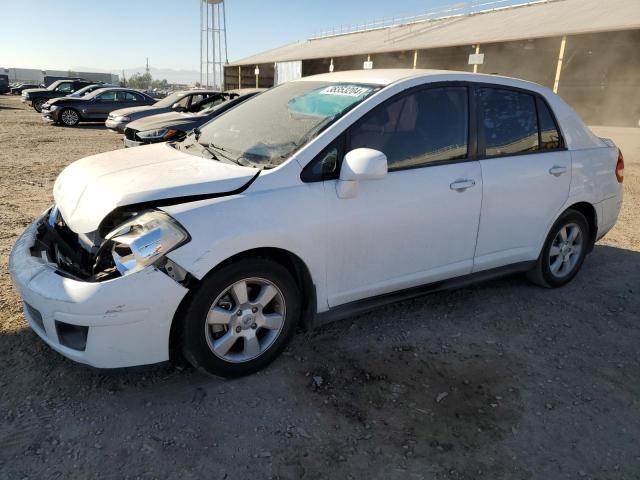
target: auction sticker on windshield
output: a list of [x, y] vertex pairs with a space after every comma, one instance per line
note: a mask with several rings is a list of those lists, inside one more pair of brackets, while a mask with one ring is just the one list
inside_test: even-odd
[[332, 95], [348, 96], [353, 97], [358, 97], [365, 94], [370, 92], [371, 88], [364, 87], [355, 85], [336, 85], [327, 87], [320, 91], [319, 94]]

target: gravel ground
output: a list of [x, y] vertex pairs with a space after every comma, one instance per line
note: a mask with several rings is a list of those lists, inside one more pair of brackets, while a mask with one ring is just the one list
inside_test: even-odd
[[595, 249], [571, 285], [557, 290], [540, 290], [518, 276], [392, 305], [372, 313], [297, 335], [286, 353], [265, 371], [236, 381], [210, 379], [184, 367], [168, 365], [113, 371], [99, 371], [73, 363], [52, 351], [29, 330], [7, 272], [7, 256], [17, 236], [30, 221], [50, 204], [52, 182], [63, 167], [80, 157], [121, 147], [120, 137], [97, 125], [68, 129], [44, 124], [36, 113], [14, 97], [0, 96], [0, 365], [0, 479], [152, 479], [317, 479], [321, 478], [418, 479], [640, 479], [640, 325], [640, 129], [594, 128], [597, 134], [614, 138], [626, 155], [625, 205], [617, 226]]

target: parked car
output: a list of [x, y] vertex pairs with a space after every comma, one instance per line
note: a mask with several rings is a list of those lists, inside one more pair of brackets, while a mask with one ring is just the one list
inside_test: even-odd
[[9, 83], [9, 79], [8, 75], [4, 74], [0, 74], [0, 94], [3, 94], [11, 92], [10, 91]]
[[61, 173], [52, 189], [56, 204], [26, 229], [11, 251], [9, 271], [25, 305], [25, 315], [34, 331], [52, 348], [73, 360], [99, 367], [120, 367], [166, 361], [170, 351], [180, 352], [199, 370], [222, 376], [244, 375], [264, 367], [285, 348], [300, 320], [307, 326], [365, 311], [383, 303], [509, 273], [526, 272], [532, 281], [545, 287], [561, 287], [573, 279], [593, 245], [615, 225], [623, 197], [624, 159], [611, 140], [596, 137], [561, 98], [545, 87], [512, 78], [458, 72], [377, 69], [316, 75], [279, 85], [232, 109], [184, 140], [99, 154], [74, 162]]
[[[98, 89], [103, 88], [118, 88], [118, 85], [112, 85], [99, 83], [95, 83], [82, 88], [66, 96], [68, 97], [75, 98], [79, 98], [84, 96]], [[65, 98], [64, 96], [60, 98]], [[58, 100], [55, 99], [51, 101]], [[52, 102], [47, 102], [50, 103]]]
[[76, 126], [79, 122], [92, 121], [104, 121], [111, 111], [127, 107], [149, 105], [153, 104], [155, 100], [135, 90], [116, 87], [98, 89], [80, 98], [66, 97], [60, 98], [55, 102], [49, 102], [42, 108], [42, 116], [45, 121], [61, 124], [65, 126]]
[[15, 95], [19, 95], [21, 94], [23, 90], [29, 89], [40, 88], [40, 86], [36, 84], [24, 83], [18, 83], [10, 88], [10, 93]]
[[228, 97], [222, 92], [211, 90], [191, 90], [175, 92], [163, 99], [157, 101], [152, 106], [139, 107], [141, 106], [113, 111], [105, 123], [107, 128], [124, 134], [124, 130], [128, 123], [152, 115], [174, 111], [183, 111], [195, 113], [201, 109], [202, 102], [212, 96], [219, 99], [221, 102]]
[[133, 147], [148, 144], [169, 141], [178, 141], [186, 137], [187, 133], [197, 128], [201, 128], [205, 124], [230, 109], [259, 93], [262, 89], [244, 89], [229, 92], [229, 99], [220, 103], [220, 99], [213, 96], [202, 102], [203, 109], [197, 113], [177, 112], [164, 113], [150, 116], [129, 123], [125, 129], [124, 136], [124, 147]]
[[22, 102], [32, 105], [35, 110], [39, 113], [42, 111], [42, 106], [49, 100], [54, 98], [63, 97], [93, 83], [83, 80], [59, 80], [44, 88], [39, 88], [27, 89], [22, 91]]
[[84, 81], [85, 79], [81, 77], [62, 76], [46, 75], [43, 78], [43, 87], [47, 87], [59, 80], [79, 80]]
[[99, 84], [93, 84], [82, 88], [64, 97], [60, 97], [49, 100], [42, 106], [41, 111], [44, 117], [48, 117], [48, 121], [52, 120], [51, 112], [57, 109], [58, 106], [62, 105], [61, 101], [65, 101], [65, 99], [70, 98], [81, 98], [96, 90], [106, 88], [119, 88], [115, 85]]

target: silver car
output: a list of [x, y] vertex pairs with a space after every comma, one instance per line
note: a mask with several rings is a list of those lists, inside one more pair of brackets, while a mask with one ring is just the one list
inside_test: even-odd
[[106, 127], [112, 130], [124, 134], [124, 130], [128, 123], [148, 116], [175, 111], [180, 112], [189, 112], [194, 113], [199, 111], [202, 103], [209, 99], [212, 96], [218, 96], [223, 97], [227, 94], [221, 91], [198, 89], [200, 90], [177, 91], [152, 105], [132, 107], [116, 110], [110, 113], [105, 123]]

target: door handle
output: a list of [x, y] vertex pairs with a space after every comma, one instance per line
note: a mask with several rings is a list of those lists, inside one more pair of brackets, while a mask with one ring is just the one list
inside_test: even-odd
[[557, 177], [563, 174], [567, 171], [567, 167], [563, 166], [554, 166], [549, 169], [549, 174], [553, 175]]
[[459, 192], [461, 192], [476, 185], [476, 181], [472, 179], [460, 179], [450, 184], [450, 189], [455, 190]]

